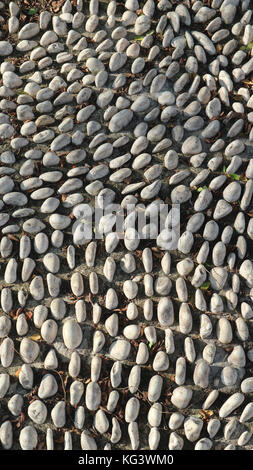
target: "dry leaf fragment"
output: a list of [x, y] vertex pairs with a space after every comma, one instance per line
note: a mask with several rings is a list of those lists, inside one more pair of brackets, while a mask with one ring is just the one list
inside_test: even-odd
[[19, 377], [20, 371], [21, 373], [21, 368], [18, 368], [15, 373], [15, 376], [18, 377]]
[[31, 336], [28, 338], [34, 341], [40, 341], [41, 340], [41, 336], [39, 334], [35, 334]]
[[27, 320], [31, 320], [33, 317], [33, 311], [29, 310], [28, 309], [25, 313], [25, 316]]
[[201, 416], [204, 421], [208, 421], [214, 414], [215, 413], [211, 410], [200, 410], [199, 412]]
[[19, 241], [19, 239], [13, 235], [12, 234], [8, 234], [8, 238], [14, 241], [20, 242]]
[[25, 419], [25, 415], [22, 411], [18, 421], [16, 425], [17, 428], [20, 428], [25, 421], [26, 417]]

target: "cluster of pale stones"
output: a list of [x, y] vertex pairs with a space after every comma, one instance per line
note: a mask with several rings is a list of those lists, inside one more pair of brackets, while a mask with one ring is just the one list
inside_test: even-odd
[[[250, 81], [253, 70], [252, 2], [248, 0], [214, 0], [210, 2], [155, 0], [98, 1], [66, 0], [59, 13], [42, 12], [24, 25], [16, 2], [0, 2], [0, 24], [8, 15], [8, 38], [0, 37], [1, 76], [0, 97], [0, 225], [1, 229], [0, 396], [0, 442], [3, 449], [34, 449], [44, 440], [44, 448], [55, 449], [55, 435], [62, 430], [64, 449], [165, 448], [178, 449], [250, 448], [253, 391], [251, 334], [253, 313], [253, 264], [250, 258], [253, 236], [252, 210], [253, 176], [252, 142], [253, 104]], [[166, 232], [156, 240], [148, 239], [154, 228], [148, 220], [140, 237], [134, 226], [140, 203], [144, 204], [147, 220], [161, 204], [179, 204], [181, 209], [181, 231], [177, 249], [171, 252], [166, 244]], [[117, 201], [124, 209], [130, 203], [134, 206], [126, 221], [123, 241], [116, 233], [114, 215], [101, 218], [104, 239], [84, 241], [83, 232], [87, 219], [87, 204], [92, 205], [96, 196], [101, 209]], [[61, 373], [67, 380], [63, 388]], [[167, 226], [173, 219], [169, 212]]]

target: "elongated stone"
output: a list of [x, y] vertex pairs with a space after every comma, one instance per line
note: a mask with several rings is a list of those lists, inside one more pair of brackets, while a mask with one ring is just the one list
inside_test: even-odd
[[8, 368], [12, 363], [14, 358], [14, 344], [12, 339], [7, 337], [8, 338], [3, 339], [3, 340], [0, 347], [0, 353], [1, 363], [4, 368]]
[[85, 396], [85, 402], [88, 409], [93, 411], [98, 409], [99, 406], [101, 402], [101, 390], [99, 386], [96, 382], [90, 382], [87, 386]]
[[225, 402], [220, 409], [219, 413], [219, 417], [224, 418], [228, 416], [237, 408], [241, 405], [244, 400], [244, 395], [241, 393], [237, 392], [230, 396]]

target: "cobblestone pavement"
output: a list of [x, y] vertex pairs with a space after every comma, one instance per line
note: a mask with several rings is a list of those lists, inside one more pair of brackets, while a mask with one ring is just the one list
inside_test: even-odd
[[150, 449], [191, 450], [252, 449], [253, 387], [253, 264], [252, 259], [253, 241], [253, 96], [253, 2], [249, 0], [127, 0], [123, 1], [105, 0], [17, 0], [0, 2], [0, 263], [0, 446], [4, 449]]

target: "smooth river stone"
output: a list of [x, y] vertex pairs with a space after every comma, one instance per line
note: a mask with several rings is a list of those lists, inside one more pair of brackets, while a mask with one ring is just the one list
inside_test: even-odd
[[3, 398], [6, 394], [9, 388], [10, 384], [10, 378], [9, 374], [5, 373], [1, 373], [0, 376], [0, 398]]
[[66, 417], [66, 411], [65, 413], [66, 403], [63, 401], [58, 401], [51, 411], [51, 416], [54, 426], [57, 426], [55, 427], [60, 428], [64, 426], [65, 425]]
[[51, 374], [48, 374], [44, 375], [40, 383], [40, 385], [38, 391], [38, 397], [42, 399], [45, 399], [51, 397], [56, 394], [58, 390], [58, 386], [55, 377]]
[[90, 436], [89, 432], [85, 430], [85, 431], [82, 432], [81, 437], [81, 446], [82, 450], [97, 450], [97, 445], [95, 439], [91, 436]]
[[177, 408], [182, 409], [186, 408], [189, 404], [191, 400], [193, 394], [192, 390], [186, 387], [182, 386], [181, 386], [174, 389], [171, 397], [171, 401], [173, 405]]
[[22, 450], [34, 450], [37, 446], [38, 441], [38, 437], [36, 429], [32, 426], [28, 425], [30, 426], [26, 426], [20, 431], [19, 438], [19, 442]]
[[241, 391], [246, 394], [251, 393], [253, 392], [253, 377], [251, 377], [244, 379], [241, 383]]
[[76, 272], [72, 274], [70, 282], [71, 285], [71, 289], [74, 295], [78, 297], [79, 296], [83, 294], [84, 287], [82, 274], [78, 272]]
[[33, 363], [39, 355], [40, 351], [39, 345], [35, 342], [28, 338], [23, 338], [20, 344], [20, 354], [25, 363]]
[[19, 379], [19, 382], [24, 389], [29, 390], [33, 388], [33, 382], [34, 378], [33, 371], [30, 365], [26, 364], [23, 364], [21, 367], [18, 379]]
[[118, 360], [126, 360], [128, 357], [130, 353], [131, 347], [130, 343], [126, 340], [122, 339], [118, 339], [118, 340], [112, 343], [109, 350], [109, 354], [113, 359]]
[[52, 344], [54, 341], [57, 335], [58, 330], [58, 326], [56, 322], [54, 320], [50, 319], [49, 319], [44, 322], [43, 323], [41, 329], [41, 336], [45, 342], [46, 341], [48, 344]]
[[163, 378], [159, 375], [155, 375], [150, 379], [148, 389], [148, 397], [149, 401], [153, 403], [159, 400], [161, 394], [163, 383]]
[[167, 355], [164, 351], [158, 351], [154, 359], [153, 364], [153, 369], [158, 372], [167, 370], [169, 367], [169, 359]]
[[181, 413], [177, 412], [175, 412], [171, 414], [168, 425], [170, 429], [174, 431], [175, 430], [181, 427], [182, 424], [185, 418], [184, 417]]
[[251, 402], [245, 406], [245, 407], [241, 415], [239, 420], [241, 423], [249, 421], [253, 416], [253, 403]]
[[83, 337], [83, 334], [80, 325], [73, 319], [69, 319], [64, 322], [62, 333], [63, 339], [65, 346], [69, 349], [74, 349], [78, 347], [82, 341]]
[[97, 410], [100, 405], [101, 401], [101, 390], [99, 386], [96, 382], [89, 382], [86, 389], [85, 400], [86, 407], [90, 410], [93, 411]]
[[196, 441], [199, 437], [203, 426], [203, 422], [201, 419], [193, 417], [189, 417], [185, 419], [184, 424], [184, 429], [186, 437], [190, 442], [192, 442]]
[[[5, 338], [3, 337], [8, 336], [8, 334], [11, 328], [11, 321], [7, 316], [3, 315], [1, 316], [0, 317], [0, 338]], [[1, 305], [2, 303], [2, 298], [1, 300]], [[3, 309], [3, 306], [2, 307]], [[11, 308], [10, 309], [11, 311]]]
[[224, 367], [221, 373], [221, 377], [222, 383], [226, 386], [230, 387], [234, 385], [235, 385], [236, 382], [238, 377], [237, 371], [233, 368], [229, 366], [225, 367]]
[[112, 117], [109, 123], [109, 128], [110, 132], [118, 132], [125, 128], [130, 122], [131, 121], [133, 117], [133, 113], [130, 109], [125, 109], [120, 111]]
[[59, 271], [60, 267], [60, 260], [58, 256], [54, 253], [47, 253], [43, 258], [43, 263], [45, 267], [48, 271], [52, 273], [56, 273]]
[[242, 393], [236, 392], [238, 393], [235, 393], [228, 398], [222, 406], [219, 411], [219, 414], [220, 418], [225, 418], [228, 416], [237, 408], [243, 403], [245, 397], [244, 396]]
[[123, 287], [123, 291], [127, 299], [131, 300], [137, 296], [138, 290], [138, 286], [136, 282], [129, 280], [128, 280], [124, 282]]
[[161, 326], [169, 326], [173, 325], [174, 321], [174, 309], [173, 305], [172, 300], [166, 297], [164, 297], [159, 300], [157, 311], [157, 317], [159, 322]]
[[193, 378], [194, 384], [204, 389], [208, 387], [209, 383], [209, 377], [210, 369], [209, 365], [206, 361], [202, 360], [200, 360], [196, 365], [194, 371]]
[[49, 217], [49, 222], [53, 229], [57, 230], [63, 230], [67, 228], [71, 223], [71, 219], [69, 217], [59, 214], [55, 214], [57, 213], [53, 214]]
[[4, 368], [8, 368], [12, 364], [14, 356], [14, 344], [12, 339], [8, 337], [6, 338], [4, 338], [2, 342], [0, 347], [0, 351], [1, 363]]
[[46, 225], [38, 219], [36, 218], [33, 218], [29, 219], [23, 223], [23, 230], [28, 233], [31, 234], [36, 234], [40, 232], [46, 228]]
[[239, 273], [246, 281], [249, 288], [253, 287], [253, 265], [252, 261], [248, 260], [243, 261], [243, 262], [240, 267], [239, 272]]
[[21, 413], [23, 406], [24, 401], [22, 395], [18, 394], [15, 394], [9, 399], [8, 404], [8, 408], [10, 412], [11, 412], [13, 416], [19, 416]]
[[35, 400], [28, 406], [28, 410], [27, 411], [28, 415], [33, 422], [37, 424], [42, 424], [45, 422], [47, 415], [47, 408], [43, 402], [39, 400]]

